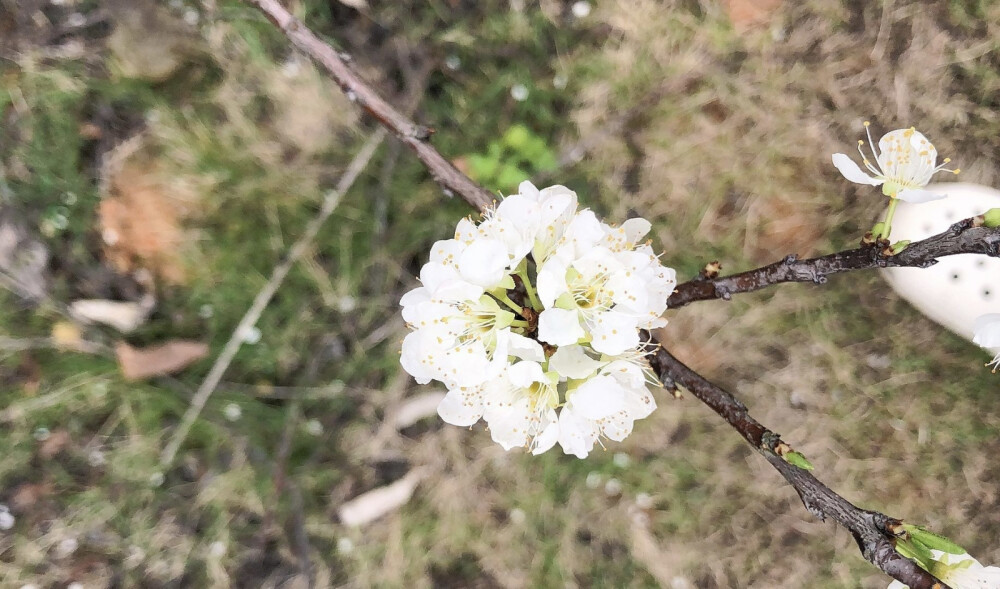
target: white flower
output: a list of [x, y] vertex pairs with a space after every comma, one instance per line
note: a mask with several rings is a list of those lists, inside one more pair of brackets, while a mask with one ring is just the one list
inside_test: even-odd
[[870, 134], [870, 125], [866, 120], [865, 127], [875, 160], [874, 165], [861, 149], [865, 141], [858, 140], [858, 149], [864, 165], [873, 175], [866, 174], [847, 154], [837, 153], [832, 156], [833, 164], [851, 182], [876, 186], [882, 185], [884, 195], [915, 203], [920, 203], [945, 198], [946, 195], [924, 190], [934, 173], [941, 171], [949, 171], [957, 174], [959, 170], [949, 170], [944, 167], [951, 161], [946, 157], [942, 165], [936, 165], [937, 150], [924, 135], [912, 128], [894, 130], [884, 135], [880, 140], [876, 151]]
[[585, 458], [601, 436], [620, 442], [631, 433], [634, 421], [648, 416], [656, 407], [655, 401], [645, 385], [646, 379], [640, 367], [627, 360], [613, 360], [602, 367], [597, 376], [586, 379], [567, 395], [567, 402], [560, 412], [558, 441], [566, 453]]
[[661, 265], [649, 245], [637, 243], [650, 231], [649, 222], [634, 218], [617, 227], [602, 223], [591, 210], [577, 211], [577, 195], [561, 185], [540, 189], [525, 181], [517, 192], [484, 213], [479, 224], [466, 217], [459, 222], [453, 238], [436, 242], [420, 274], [421, 285], [401, 298], [402, 315], [411, 331], [403, 341], [400, 360], [403, 368], [421, 384], [437, 379], [449, 390], [437, 408], [445, 422], [466, 428], [484, 420], [494, 441], [506, 450], [524, 448], [537, 455], [559, 444], [564, 452], [584, 458], [601, 438], [620, 441], [630, 433], [635, 420], [646, 417], [656, 406], [646, 384], [657, 382], [645, 358], [647, 348], [639, 343], [639, 330], [666, 324], [661, 316], [676, 282], [674, 271]]
[[644, 245], [632, 250], [634, 242], [648, 230], [648, 222], [631, 224], [617, 229], [604, 226], [588, 211], [582, 211], [570, 224], [552, 256], [540, 268], [538, 278], [538, 294], [545, 309], [539, 317], [539, 340], [557, 346], [573, 344], [589, 336], [591, 346], [599, 352], [615, 356], [635, 347], [639, 344], [638, 329], [660, 327], [666, 323], [660, 317], [666, 308], [666, 302], [676, 283], [674, 271], [661, 265], [649, 246]]
[[[993, 566], [985, 567], [977, 560], [968, 554], [955, 555], [936, 550], [931, 550], [934, 562], [929, 572], [954, 589], [995, 589], [1000, 588], [1000, 567]], [[900, 582], [894, 580], [886, 589], [907, 589], [907, 586]]]
[[986, 366], [993, 366], [993, 373], [1000, 369], [1000, 313], [982, 315], [976, 320], [974, 328], [974, 337], [973, 342], [982, 347], [998, 353]]

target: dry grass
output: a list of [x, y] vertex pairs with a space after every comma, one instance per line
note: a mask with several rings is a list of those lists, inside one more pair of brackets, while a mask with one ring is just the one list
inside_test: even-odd
[[[262, 341], [243, 350], [194, 431], [177, 466], [161, 473], [156, 458], [198, 380], [197, 368], [177, 379], [131, 386], [104, 360], [46, 351], [4, 356], [0, 369], [9, 416], [0, 466], [0, 497], [18, 516], [14, 531], [0, 535], [0, 584], [258, 587], [389, 587], [664, 586], [673, 589], [727, 587], [885, 587], [887, 579], [862, 560], [848, 534], [807, 514], [792, 490], [720, 420], [690, 397], [657, 396], [661, 407], [625, 441], [582, 461], [553, 452], [538, 458], [502, 451], [479, 426], [469, 431], [441, 425], [433, 416], [398, 432], [391, 419], [407, 399], [423, 392], [396, 365], [403, 328], [393, 308], [432, 243], [466, 211], [442, 200], [422, 171], [404, 154], [386, 154], [344, 201], [307, 263], [296, 269], [261, 321]], [[715, 258], [734, 271], [783, 256], [850, 247], [885, 203], [842, 179], [829, 163], [830, 152], [852, 149], [868, 117], [879, 130], [915, 124], [963, 168], [963, 180], [995, 184], [1000, 156], [998, 5], [964, 9], [962, 4], [791, 2], [734, 30], [721, 2], [596, 2], [593, 14], [577, 24], [559, 3], [543, 2], [540, 11], [488, 3], [470, 16], [419, 6], [376, 6], [363, 18], [326, 3], [299, 4], [301, 12], [355, 52], [362, 72], [386, 71], [379, 89], [393, 96], [399, 39], [420, 44], [435, 59], [461, 54], [462, 67], [434, 74], [421, 117], [439, 128], [439, 144], [454, 157], [479, 151], [473, 141], [521, 118], [588, 140], [589, 156], [557, 179], [579, 190], [581, 200], [620, 221], [633, 211], [653, 220], [656, 243], [683, 277]], [[758, 418], [811, 458], [821, 479], [856, 503], [924, 524], [955, 539], [984, 561], [1000, 562], [999, 398], [973, 347], [945, 333], [894, 297], [876, 275], [842, 276], [823, 286], [787, 286], [725, 302], [698, 303], [673, 314], [662, 338], [680, 358], [741, 396]], [[141, 114], [150, 167], [127, 185], [160, 191], [174, 181], [197, 195], [195, 209], [172, 239], [196, 243], [182, 258], [189, 282], [160, 292], [161, 308], [133, 344], [179, 336], [223, 343], [254, 292], [347, 162], [362, 124], [344, 97], [309, 65], [289, 56], [283, 41], [241, 9], [228, 6], [203, 21], [175, 76], [135, 92], [117, 78], [106, 102], [145, 100]], [[73, 64], [53, 64], [30, 57], [5, 83], [17, 88], [28, 108], [7, 108], [13, 147], [1, 155], [16, 189], [33, 196], [69, 175], [23, 145], [65, 126], [73, 137], [86, 112], [64, 109], [100, 85]], [[404, 508], [360, 529], [335, 523], [339, 504], [417, 468], [427, 474]], [[77, 231], [48, 244], [57, 256], [80, 250], [95, 237], [98, 178], [78, 174], [94, 193]], [[14, 335], [48, 335], [55, 318], [18, 313], [3, 299], [0, 324]], [[533, 77], [530, 103], [513, 104], [506, 82]], [[42, 425], [69, 437], [57, 452], [35, 439]], [[549, 81], [554, 71], [570, 73], [570, 87], [560, 94]], [[228, 422], [222, 409], [232, 402], [243, 408], [241, 420]], [[91, 329], [84, 337], [109, 342], [119, 336]], [[79, 288], [68, 271], [58, 293]]]

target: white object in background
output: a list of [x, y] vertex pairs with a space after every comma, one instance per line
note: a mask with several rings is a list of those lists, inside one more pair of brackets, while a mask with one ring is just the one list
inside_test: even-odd
[[[937, 264], [928, 268], [890, 268], [883, 270], [883, 275], [898, 294], [931, 319], [971, 342], [976, 318], [984, 314], [1000, 312], [1000, 259], [978, 254], [963, 254], [941, 258]], [[989, 187], [966, 183], [931, 184], [926, 190], [947, 194], [945, 199], [919, 204], [900, 202], [892, 223], [891, 241], [909, 240], [916, 241], [944, 231], [952, 224], [966, 218], [981, 214], [992, 208], [1000, 207], [1000, 191]]]

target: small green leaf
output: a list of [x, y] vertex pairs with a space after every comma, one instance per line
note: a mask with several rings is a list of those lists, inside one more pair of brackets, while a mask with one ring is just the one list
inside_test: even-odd
[[909, 240], [902, 240], [892, 245], [892, 254], [894, 255], [898, 254], [904, 250], [912, 242]]
[[895, 547], [897, 552], [903, 556], [915, 560], [920, 566], [926, 570], [933, 566], [934, 560], [931, 550], [921, 543], [910, 540], [902, 539], [898, 539]]
[[913, 540], [925, 546], [930, 549], [938, 550], [950, 554], [960, 555], [966, 554], [966, 550], [949, 539], [927, 530], [923, 527], [904, 523], [903, 527], [910, 535]]
[[782, 458], [787, 462], [803, 470], [814, 470], [814, 467], [808, 459], [802, 454], [796, 451], [792, 451], [786, 453]]
[[517, 124], [509, 128], [506, 132], [503, 137], [504, 144], [515, 151], [521, 151], [527, 143], [532, 139], [531, 131], [523, 125]]

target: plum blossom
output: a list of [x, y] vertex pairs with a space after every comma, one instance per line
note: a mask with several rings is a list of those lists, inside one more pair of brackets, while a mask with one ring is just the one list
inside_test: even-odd
[[851, 182], [876, 186], [882, 185], [883, 193], [892, 198], [914, 203], [921, 203], [945, 198], [946, 195], [924, 189], [934, 174], [940, 171], [947, 171], [957, 174], [959, 170], [950, 170], [945, 167], [951, 160], [946, 157], [941, 165], [936, 165], [937, 150], [924, 135], [913, 128], [892, 130], [880, 139], [876, 150], [870, 133], [870, 124], [867, 120], [864, 124], [875, 162], [871, 161], [862, 149], [865, 141], [859, 140], [858, 149], [864, 165], [871, 174], [865, 173], [848, 155], [841, 153], [833, 154], [832, 159], [836, 168]]
[[[934, 561], [931, 566], [929, 572], [954, 589], [995, 589], [1000, 587], [1000, 567], [993, 566], [985, 567], [977, 560], [968, 554], [950, 554], [937, 550], [931, 550]], [[886, 589], [907, 589], [906, 585], [898, 581], [893, 581]]]
[[525, 181], [518, 190], [484, 213], [478, 224], [468, 217], [459, 222], [453, 238], [436, 242], [420, 274], [421, 285], [401, 297], [402, 315], [411, 331], [402, 342], [401, 365], [421, 384], [439, 380], [448, 390], [437, 411], [446, 423], [466, 427], [485, 421], [493, 440], [507, 450], [520, 447], [539, 455], [558, 444], [565, 453], [584, 458], [603, 439], [620, 441], [630, 434], [635, 421], [648, 416], [657, 406], [647, 386], [659, 384], [646, 359], [649, 348], [640, 342], [639, 330], [665, 325], [661, 316], [676, 283], [674, 270], [664, 267], [648, 243], [639, 243], [650, 230], [649, 221], [634, 218], [617, 227], [601, 222], [591, 210], [578, 210], [577, 195], [562, 185], [540, 189]]
[[982, 347], [990, 350], [996, 352], [996, 356], [986, 366], [992, 366], [995, 374], [1000, 368], [1000, 313], [981, 315], [975, 322], [973, 342]]

